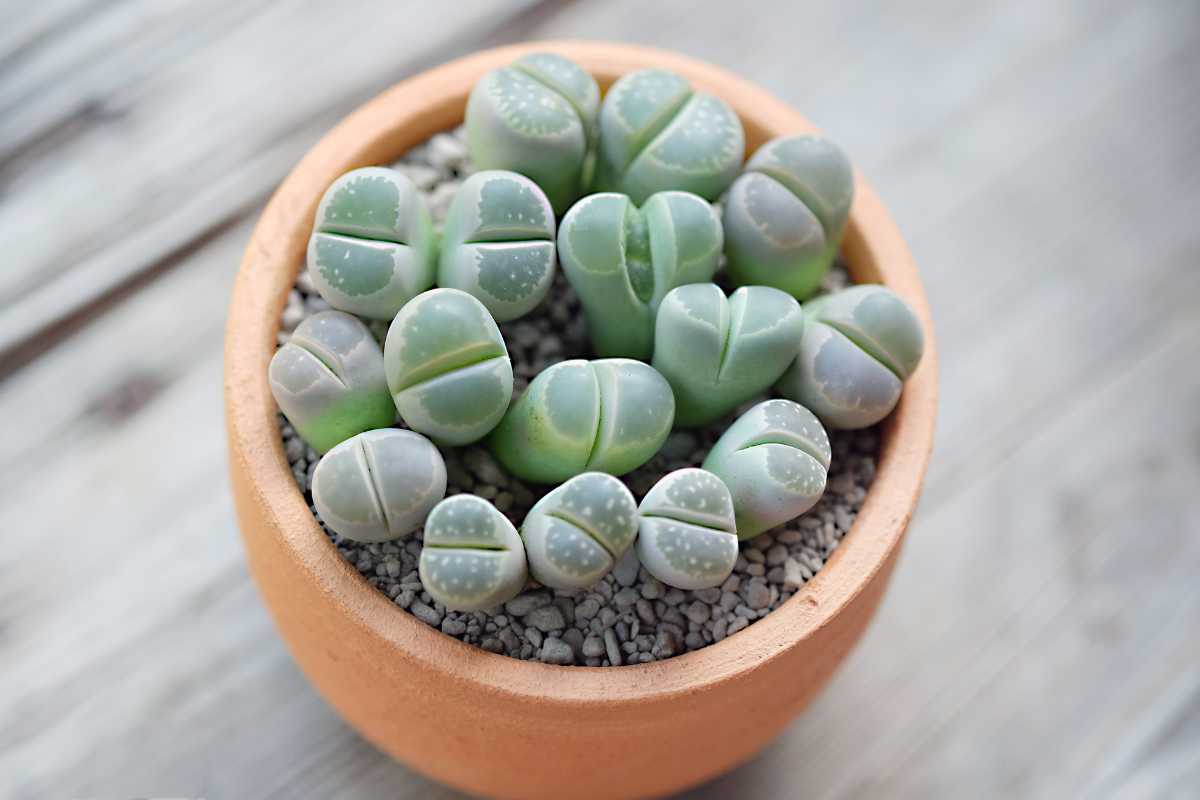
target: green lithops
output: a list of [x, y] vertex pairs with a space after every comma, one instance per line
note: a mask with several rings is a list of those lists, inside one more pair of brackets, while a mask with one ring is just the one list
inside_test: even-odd
[[732, 494], [739, 538], [748, 539], [800, 516], [819, 500], [824, 490], [831, 457], [830, 443], [826, 431], [814, 414], [799, 404], [785, 399], [771, 399], [755, 405], [729, 427], [710, 451], [702, 467], [720, 477]]
[[506, 345], [495, 321], [480, 301], [458, 289], [438, 288], [423, 293], [406, 304], [391, 323], [384, 345], [384, 361], [388, 385], [400, 415], [408, 426], [446, 445], [462, 445], [481, 439], [501, 420], [511, 400], [513, 372]]
[[508, 66], [488, 72], [475, 84], [468, 101], [465, 118], [468, 149], [477, 168], [511, 170], [528, 176], [544, 189], [555, 210], [560, 213], [581, 193], [595, 131], [600, 98], [598, 86], [591, 76], [572, 61], [553, 53], [530, 53]]
[[386, 382], [382, 352], [368, 328], [357, 318], [339, 311], [326, 311], [315, 314], [301, 322], [288, 342], [276, 351], [269, 366], [269, 384], [279, 407], [302, 438], [317, 451], [323, 453], [348, 438], [365, 430], [388, 427], [395, 421], [395, 408]]
[[717, 268], [724, 240], [720, 223], [712, 207], [702, 198], [685, 192], [669, 191], [655, 194], [639, 209], [626, 195], [611, 193], [591, 195], [578, 202], [563, 219], [558, 234], [558, 252], [566, 277], [579, 295], [587, 321], [590, 340], [597, 355], [608, 357], [617, 356], [647, 360], [652, 356], [655, 313], [663, 297], [678, 285], [710, 281]]
[[853, 194], [853, 170], [842, 149], [823, 137], [807, 134], [773, 139], [758, 150], [747, 163], [743, 174], [737, 178], [726, 197], [723, 216], [728, 273], [736, 284], [757, 284], [777, 287], [802, 300], [816, 291], [836, 255], [850, 210]]
[[595, 189], [625, 193], [639, 204], [656, 192], [671, 189], [685, 190], [714, 201], [734, 180], [743, 161], [745, 144], [743, 128], [736, 114], [724, 101], [714, 95], [693, 90], [685, 78], [662, 69], [645, 69], [621, 77], [608, 91], [600, 109]]
[[738, 288], [729, 298], [713, 283], [680, 286], [665, 297], [657, 313], [653, 365], [671, 384], [676, 400], [676, 424], [687, 426], [708, 424], [771, 387], [787, 369], [798, 352], [804, 320], [799, 303], [789, 294], [770, 287], [756, 286]]
[[543, 300], [553, 281], [555, 266], [555, 218], [546, 196], [532, 180], [514, 172], [491, 170], [474, 174], [463, 183], [451, 203], [443, 232], [437, 279], [438, 285], [468, 292], [482, 303], [499, 323], [523, 316]]
[[732, 497], [729, 490], [718, 476], [702, 469], [686, 468], [669, 473], [651, 488], [639, 506], [640, 521], [636, 552], [643, 567], [662, 582], [681, 589], [694, 590], [718, 586], [731, 574], [738, 555], [738, 546]]
[[586, 471], [599, 471], [621, 476], [648, 461], [663, 444], [673, 424], [675, 403], [669, 383], [649, 365], [629, 359], [605, 359], [590, 361], [577, 359], [558, 363], [539, 373], [522, 396], [514, 402], [488, 441], [493, 453], [508, 471], [523, 480], [541, 483], [557, 483]]
[[397, 171], [380, 167], [365, 167], [344, 174], [331, 185], [320, 201], [307, 254], [308, 271], [319, 294], [335, 308], [372, 319], [390, 320], [408, 300], [433, 285], [435, 276], [435, 240], [429, 213], [413, 182]]
[[427, 515], [423, 534], [424, 544], [418, 562], [419, 577], [426, 591], [446, 608], [457, 611], [474, 611], [494, 607], [516, 596], [526, 584], [527, 568], [523, 543], [512, 522], [487, 501], [474, 495], [461, 494], [444, 499]]
[[567, 590], [587, 588], [608, 573], [633, 542], [638, 532], [638, 510], [633, 495], [619, 479], [605, 473], [587, 472], [576, 476], [545, 495], [527, 514], [520, 530], [531, 574], [540, 583], [551, 588]]
[[776, 387], [781, 394], [808, 407], [830, 427], [842, 429], [862, 428], [880, 421], [896, 406], [903, 384], [916, 368], [922, 355], [924, 341], [921, 323], [910, 306], [895, 293], [883, 286], [863, 284], [818, 298], [806, 305], [807, 321], [798, 356]]
[[427, 514], [444, 497], [447, 478], [444, 462], [439, 450], [426, 438], [411, 431], [390, 428], [363, 432], [339, 444], [322, 457], [313, 473], [312, 496], [321, 517], [328, 527], [345, 538], [363, 542], [379, 542], [408, 536], [423, 524]]

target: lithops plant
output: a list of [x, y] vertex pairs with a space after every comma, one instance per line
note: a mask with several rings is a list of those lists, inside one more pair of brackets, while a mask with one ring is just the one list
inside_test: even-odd
[[910, 306], [891, 290], [879, 285], [862, 284], [816, 299], [805, 306], [808, 319], [797, 358], [776, 386], [779, 393], [810, 408], [828, 426], [841, 429], [856, 429], [874, 424], [889, 414], [898, 401], [903, 383], [915, 370], [922, 356], [924, 339], [920, 321]]
[[813, 413], [799, 404], [787, 399], [771, 399], [755, 405], [736, 420], [711, 449], [702, 466], [722, 479], [732, 493], [738, 538], [747, 539], [796, 518], [811, 508], [823, 494], [831, 458], [830, 441], [824, 428]]
[[767, 389], [786, 371], [798, 352], [804, 320], [799, 303], [789, 294], [766, 286], [739, 287], [729, 298], [713, 283], [679, 286], [666, 295], [656, 315], [653, 365], [671, 384], [676, 402], [676, 424], [686, 426], [710, 423]]
[[435, 241], [429, 212], [411, 180], [395, 170], [379, 167], [366, 167], [343, 174], [326, 191], [319, 204], [307, 255], [308, 271], [319, 294], [335, 308], [372, 319], [390, 320], [409, 299], [433, 285], [435, 276]]
[[724, 101], [711, 94], [695, 91], [683, 77], [663, 69], [646, 69], [627, 74], [612, 85], [600, 108], [595, 190], [625, 192], [639, 205], [656, 192], [671, 189], [685, 190], [714, 201], [733, 181], [743, 161], [745, 144], [743, 128], [736, 114]]
[[382, 351], [368, 328], [357, 318], [339, 311], [324, 311], [310, 316], [299, 324], [288, 342], [275, 353], [269, 367], [269, 381], [272, 393], [285, 416], [304, 440], [318, 452], [323, 453], [348, 438], [365, 430], [388, 427], [395, 421], [395, 408], [386, 383]]
[[511, 400], [513, 373], [505, 342], [492, 316], [478, 299], [458, 289], [438, 288], [423, 293], [406, 304], [391, 323], [384, 345], [384, 361], [388, 385], [401, 417], [410, 427], [446, 445], [462, 445], [481, 439], [501, 420]]
[[558, 251], [565, 275], [581, 299], [593, 348], [598, 356], [649, 359], [652, 353], [655, 313], [663, 297], [678, 285], [710, 281], [717, 268], [723, 244], [721, 225], [712, 207], [703, 199], [687, 192], [669, 191], [653, 195], [640, 209], [625, 195], [613, 193], [594, 194], [579, 201], [562, 220], [558, 236]]
[[633, 495], [620, 480], [603, 472], [588, 472], [576, 476], [545, 495], [527, 514], [520, 530], [531, 574], [540, 583], [551, 588], [567, 590], [587, 588], [608, 573], [633, 542], [638, 532], [638, 510]]
[[718, 586], [731, 574], [738, 555], [738, 546], [732, 497], [729, 490], [717, 476], [702, 469], [686, 468], [669, 473], [651, 488], [639, 506], [640, 520], [636, 551], [642, 566], [663, 583], [685, 590], [695, 590]]
[[390, 428], [363, 432], [331, 449], [318, 463], [313, 476], [312, 497], [322, 519], [329, 528], [345, 538], [362, 542], [376, 542], [408, 537], [421, 526], [430, 511], [445, 495], [447, 476], [443, 459], [437, 448], [426, 438], [411, 431]]
[[737, 285], [752, 284], [775, 286], [804, 301], [818, 288], [837, 252], [853, 198], [853, 174], [851, 164], [841, 149], [824, 137], [806, 134], [774, 139], [759, 149], [747, 163], [743, 174], [737, 178], [726, 197], [723, 216], [728, 273]]
[[656, 370], [644, 363], [628, 359], [604, 359], [592, 361], [578, 359], [561, 362], [543, 370], [513, 404], [488, 440], [493, 454], [516, 478], [539, 483], [557, 483], [589, 470], [622, 475], [642, 465], [656, 453], [670, 432], [674, 417], [675, 402], [669, 384]]
[[418, 561], [419, 576], [426, 591], [446, 608], [457, 611], [475, 611], [494, 607], [516, 596], [527, 581], [527, 567], [523, 543], [512, 523], [489, 502], [475, 495], [461, 494], [443, 499], [427, 516], [423, 534], [424, 545]]
[[590, 150], [594, 140], [600, 97], [598, 86], [592, 76], [570, 60], [552, 53], [532, 53], [523, 56], [509, 66], [486, 73], [475, 85], [468, 100], [465, 118], [468, 149], [477, 168], [511, 170], [528, 176], [544, 189], [557, 213], [561, 213], [578, 197], [585, 180]]
[[552, 285], [556, 261], [554, 214], [544, 193], [532, 180], [515, 172], [490, 170], [474, 174], [463, 183], [451, 203], [443, 232], [437, 279], [438, 285], [466, 291], [480, 301], [499, 323], [525, 315], [543, 300]]

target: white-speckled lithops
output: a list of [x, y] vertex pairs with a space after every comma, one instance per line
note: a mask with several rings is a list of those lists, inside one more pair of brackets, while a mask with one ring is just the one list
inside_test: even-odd
[[368, 328], [357, 318], [339, 311], [324, 311], [313, 315], [301, 322], [288, 342], [276, 351], [269, 366], [269, 381], [272, 393], [281, 410], [302, 438], [317, 451], [323, 453], [351, 436], [366, 430], [388, 427], [395, 421], [395, 408], [386, 383], [382, 352]]
[[737, 285], [752, 284], [775, 286], [803, 300], [817, 290], [837, 251], [852, 202], [853, 176], [851, 164], [839, 147], [823, 137], [807, 134], [773, 139], [758, 150], [747, 163], [743, 174], [736, 179], [726, 198], [723, 217], [728, 273]]
[[509, 66], [487, 72], [475, 85], [468, 100], [465, 121], [469, 151], [476, 168], [512, 170], [530, 177], [543, 188], [557, 212], [561, 213], [578, 197], [587, 177], [589, 154], [594, 140], [600, 97], [598, 86], [592, 76], [570, 60], [552, 53], [532, 53], [523, 56]]
[[612, 85], [600, 108], [595, 190], [623, 192], [639, 204], [656, 192], [673, 189], [692, 192], [714, 201], [736, 177], [744, 156], [745, 142], [741, 121], [727, 103], [714, 95], [694, 90], [685, 78], [662, 69], [644, 69], [625, 75]]
[[563, 219], [558, 233], [558, 252], [566, 277], [579, 295], [587, 321], [590, 339], [597, 356], [648, 359], [652, 356], [655, 313], [663, 297], [678, 285], [710, 281], [717, 268], [723, 241], [722, 227], [712, 207], [702, 198], [686, 192], [669, 191], [655, 194], [639, 209], [626, 195], [611, 193], [591, 195], [578, 202]]
[[327, 526], [344, 538], [362, 542], [377, 542], [407, 537], [422, 525], [428, 512], [444, 497], [447, 479], [443, 458], [437, 448], [425, 437], [411, 431], [389, 428], [363, 432], [331, 449], [318, 463], [313, 475], [312, 494], [316, 507]]
[[372, 319], [390, 320], [409, 299], [433, 285], [435, 276], [435, 243], [430, 214], [412, 181], [401, 173], [383, 167], [369, 167], [352, 170], [338, 178], [323, 195], [316, 214], [313, 233], [309, 241], [307, 256], [308, 271], [318, 292], [332, 307]]
[[694, 590], [718, 586], [731, 574], [738, 555], [738, 539], [736, 532], [733, 503], [729, 490], [718, 476], [702, 469], [686, 468], [669, 473], [656, 483], [645, 496], [639, 507], [640, 520], [636, 551], [642, 566], [663, 583], [685, 590]]
[[550, 289], [556, 264], [554, 215], [546, 196], [535, 183], [525, 176], [510, 171], [490, 170], [474, 174], [464, 182], [451, 203], [443, 232], [437, 279], [438, 285], [466, 291], [484, 304], [497, 322], [504, 322], [523, 316], [540, 303]]
[[638, 506], [628, 488], [617, 478], [602, 472], [588, 472], [576, 476], [544, 496], [527, 514], [520, 530], [531, 574], [540, 583], [551, 588], [567, 590], [587, 588], [608, 573], [633, 542], [638, 532]]
[[628, 359], [604, 359], [592, 361], [577, 359], [558, 363], [541, 372], [508, 411], [488, 441], [494, 455], [516, 478], [539, 483], [557, 483], [589, 470], [622, 475], [642, 465], [656, 453], [670, 432], [674, 417], [675, 402], [669, 384], [656, 370], [644, 363]]
[[702, 467], [719, 476], [732, 493], [739, 539], [747, 539], [796, 518], [812, 507], [823, 494], [831, 458], [830, 441], [824, 428], [812, 412], [791, 400], [773, 399], [755, 405], [736, 420], [725, 432], [710, 451]]
[[427, 516], [423, 534], [424, 544], [418, 562], [419, 577], [426, 591], [448, 609], [458, 611], [475, 611], [494, 607], [515, 597], [526, 584], [527, 568], [523, 543], [513, 524], [489, 502], [475, 495], [460, 494], [444, 499]]
[[462, 445], [478, 440], [491, 431], [502, 418], [512, 397], [513, 371], [505, 342], [492, 316], [478, 299], [458, 289], [439, 288], [422, 293], [403, 307], [390, 326], [383, 349], [387, 381], [397, 409], [408, 426], [446, 445]]
[[841, 429], [856, 429], [874, 424], [889, 414], [898, 401], [903, 383], [917, 367], [923, 352], [924, 338], [920, 321], [910, 306], [891, 290], [879, 285], [862, 284], [819, 298], [805, 305], [807, 320], [798, 357], [775, 387], [781, 394], [808, 407], [830, 427]]
[[708, 424], [769, 388], [785, 371], [798, 353], [804, 320], [800, 305], [791, 295], [768, 286], [739, 287], [729, 298], [713, 283], [680, 286], [665, 297], [657, 313], [653, 364], [672, 386], [676, 402], [676, 424], [686, 426]]

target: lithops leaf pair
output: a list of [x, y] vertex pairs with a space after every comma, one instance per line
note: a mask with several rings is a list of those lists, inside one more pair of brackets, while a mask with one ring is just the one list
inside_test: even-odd
[[595, 354], [607, 357], [617, 356], [649, 360], [653, 351], [654, 315], [664, 295], [678, 285], [710, 281], [717, 268], [723, 241], [720, 223], [712, 207], [700, 197], [685, 192], [671, 191], [654, 194], [640, 209], [625, 195], [613, 193], [594, 194], [581, 200], [565, 215], [558, 233], [558, 251], [565, 275], [580, 297]]
[[581, 192], [589, 153], [594, 138], [600, 95], [596, 82], [588, 73], [567, 58], [550, 53], [533, 53], [523, 56], [510, 66], [488, 72], [475, 85], [468, 101], [465, 119], [468, 148], [477, 168], [511, 170], [528, 176], [544, 189], [555, 210], [561, 214]]
[[548, 587], [567, 590], [587, 588], [608, 573], [633, 542], [638, 532], [638, 508], [632, 494], [620, 480], [602, 472], [588, 472], [576, 476], [544, 496], [527, 514], [520, 531], [525, 546], [530, 572], [537, 581]]
[[747, 539], [796, 518], [812, 507], [823, 494], [831, 458], [830, 442], [826, 431], [813, 413], [795, 402], [784, 399], [771, 399], [755, 405], [729, 427], [710, 451], [702, 467], [720, 477], [732, 494], [739, 539]]
[[269, 367], [269, 383], [276, 402], [301, 437], [318, 452], [325, 452], [340, 442], [362, 431], [391, 426], [395, 419], [395, 408], [386, 382], [382, 352], [368, 328], [354, 316], [337, 311], [326, 311], [315, 314], [301, 322], [288, 342], [275, 353]]
[[711, 94], [695, 91], [683, 77], [662, 69], [646, 69], [627, 74], [612, 85], [601, 105], [595, 188], [600, 191], [616, 191], [629, 195], [638, 205], [656, 192], [673, 189], [688, 191], [714, 201], [736, 176], [744, 156], [744, 134], [739, 118], [724, 101]]
[[466, 291], [480, 301], [498, 322], [508, 321], [526, 314], [542, 301], [551, 286], [556, 262], [554, 214], [544, 193], [532, 180], [513, 172], [490, 170], [474, 174], [464, 182], [451, 203], [443, 233], [437, 280], [439, 286]]
[[739, 287], [729, 298], [713, 283], [678, 286], [665, 297], [657, 313], [653, 366], [670, 382], [676, 399], [676, 423], [684, 426], [708, 424], [769, 388], [787, 369], [799, 350], [804, 318], [799, 304], [790, 294], [766, 286]]
[[501, 420], [511, 400], [513, 373], [505, 342], [492, 316], [483, 305], [471, 295], [457, 289], [441, 288], [424, 292], [404, 306], [392, 322], [385, 341], [384, 360], [388, 385], [401, 418], [413, 429], [447, 445], [462, 445], [481, 439]]
[[444, 497], [447, 477], [442, 455], [430, 441], [417, 433], [398, 429], [384, 429], [364, 432], [334, 447], [318, 463], [313, 476], [312, 497], [321, 517], [329, 528], [346, 538], [363, 542], [375, 542], [407, 537], [422, 525], [429, 511]]
[[736, 532], [733, 503], [729, 490], [717, 476], [702, 469], [686, 468], [668, 474], [652, 487], [639, 506], [640, 520], [636, 551], [641, 563], [652, 575], [668, 585], [687, 590], [696, 590], [720, 585], [731, 573], [738, 555], [738, 538]]
[[776, 387], [781, 394], [808, 407], [830, 427], [844, 429], [862, 428], [880, 421], [896, 406], [903, 384], [916, 368], [922, 356], [924, 339], [920, 321], [910, 306], [895, 293], [883, 286], [863, 284], [818, 298], [805, 306], [808, 317], [798, 356]]
[[558, 483], [588, 470], [619, 475], [626, 473], [648, 461], [663, 444], [673, 424], [675, 404], [670, 386], [660, 374], [647, 364], [629, 359], [607, 359], [588, 361], [576, 359], [558, 363], [538, 374], [521, 397], [515, 401], [488, 441], [493, 454], [511, 473], [521, 479], [541, 483]]
[[319, 204], [307, 255], [308, 271], [320, 295], [335, 308], [372, 319], [390, 320], [409, 299], [433, 285], [435, 274], [435, 241], [429, 212], [411, 180], [395, 170], [371, 166], [345, 173], [328, 188]]
[[423, 532], [424, 544], [418, 563], [419, 576], [425, 589], [436, 600], [452, 611], [474, 611], [494, 607], [516, 596], [526, 584], [527, 568], [523, 543], [512, 523], [489, 502], [477, 496], [462, 494], [446, 498], [429, 513]]
[[745, 171], [734, 183], [726, 198], [723, 215], [728, 273], [736, 283], [775, 286], [802, 300], [814, 293], [835, 258], [853, 198], [853, 172], [849, 160], [837, 146], [821, 136], [799, 135], [774, 139], [759, 149], [746, 164]]

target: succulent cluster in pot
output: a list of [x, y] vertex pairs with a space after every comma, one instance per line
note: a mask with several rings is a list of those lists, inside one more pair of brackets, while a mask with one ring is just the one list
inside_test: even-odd
[[[425, 591], [449, 610], [470, 611], [496, 607], [535, 583], [556, 590], [586, 590], [629, 557], [667, 586], [691, 591], [720, 586], [731, 575], [741, 542], [790, 522], [815, 506], [824, 491], [833, 456], [826, 428], [862, 428], [888, 415], [922, 356], [922, 324], [904, 300], [885, 286], [861, 285], [813, 298], [837, 252], [853, 199], [853, 172], [842, 150], [823, 137], [803, 134], [765, 142], [743, 165], [746, 136], [728, 104], [664, 70], [642, 70], [619, 79], [604, 95], [587, 71], [557, 54], [531, 54], [481, 77], [465, 109], [468, 148], [478, 171], [459, 186], [440, 231], [410, 179], [386, 167], [358, 168], [334, 180], [318, 204], [307, 255], [308, 280], [333, 309], [307, 318], [272, 358], [268, 379], [281, 411], [321, 457], [312, 476], [312, 500], [325, 525], [347, 540], [376, 543], [421, 535], [419, 573]], [[580, 301], [594, 360], [575, 358], [548, 365], [514, 397], [514, 368], [499, 324], [519, 319], [545, 302], [559, 265]], [[447, 494], [444, 448], [483, 445], [510, 475], [548, 488], [517, 525], [484, 496]], [[677, 469], [635, 495], [621, 477], [652, 460], [674, 429], [710, 425], [772, 391], [728, 426], [698, 468]]]

